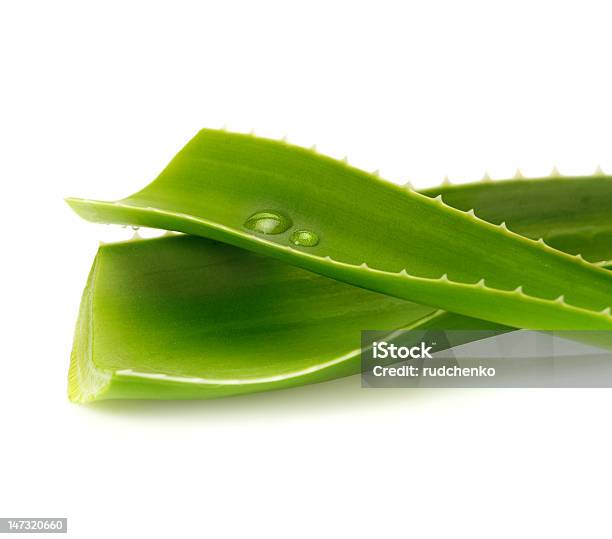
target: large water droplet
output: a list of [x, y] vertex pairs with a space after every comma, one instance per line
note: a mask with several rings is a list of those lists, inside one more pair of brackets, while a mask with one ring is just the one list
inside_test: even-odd
[[269, 235], [282, 233], [289, 229], [292, 225], [292, 221], [287, 217], [275, 211], [262, 211], [254, 214], [247, 219], [244, 225], [247, 228], [256, 232]]
[[292, 233], [290, 237], [290, 241], [295, 245], [300, 246], [316, 246], [319, 242], [319, 238], [317, 234], [313, 232], [308, 230], [303, 229], [301, 230], [297, 230]]

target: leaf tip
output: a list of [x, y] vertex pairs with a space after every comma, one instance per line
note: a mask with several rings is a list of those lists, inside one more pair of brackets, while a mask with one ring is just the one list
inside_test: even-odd
[[553, 166], [553, 167], [549, 175], [549, 177], [554, 178], [558, 178], [562, 176], [562, 174], [561, 174], [556, 166]]

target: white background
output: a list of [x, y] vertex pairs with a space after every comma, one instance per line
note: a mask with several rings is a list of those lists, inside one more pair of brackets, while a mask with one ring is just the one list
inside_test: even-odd
[[609, 2], [555, 0], [378, 2], [87, 2], [4, 0], [0, 4], [0, 161], [2, 245], [0, 272], [2, 327], [0, 347], [0, 517], [68, 516], [71, 537], [517, 537], [610, 537], [611, 434], [612, 390], [361, 390], [357, 378], [276, 393], [210, 402], [77, 406], [66, 401], [66, 373], [80, 294], [99, 239], [128, 232], [81, 222], [62, 201], [64, 195], [115, 199], [146, 185], [199, 128], [223, 126], [312, 145], [337, 158], [347, 153], [353, 163], [401, 183], [411, 179], [417, 186], [434, 185], [447, 173], [455, 181], [477, 180], [487, 168], [493, 177], [509, 177], [519, 165], [527, 175], [543, 175], [555, 165], [564, 173], [589, 173], [599, 164], [612, 171], [612, 74]]

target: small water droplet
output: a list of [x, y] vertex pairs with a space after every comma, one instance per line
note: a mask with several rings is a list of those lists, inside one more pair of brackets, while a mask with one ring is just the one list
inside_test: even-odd
[[295, 245], [300, 246], [316, 246], [319, 242], [319, 238], [317, 234], [311, 231], [302, 229], [294, 231], [290, 237], [290, 241]]
[[292, 221], [287, 217], [275, 211], [262, 211], [254, 214], [247, 219], [244, 225], [247, 228], [256, 232], [269, 235], [282, 233], [289, 229], [292, 225]]

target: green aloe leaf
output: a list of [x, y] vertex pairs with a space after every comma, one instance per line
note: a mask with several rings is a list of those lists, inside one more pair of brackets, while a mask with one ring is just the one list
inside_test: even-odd
[[507, 331], [511, 328], [416, 304], [342, 283], [248, 251], [194, 236], [180, 235], [150, 240], [137, 240], [101, 246], [94, 262], [81, 305], [69, 371], [69, 397], [76, 402], [121, 398], [178, 399], [219, 397], [302, 385], [354, 374], [360, 371], [359, 336], [363, 328], [408, 329], [450, 329]]
[[[511, 330], [506, 327], [377, 294], [226, 245], [188, 236], [178, 236], [156, 240], [141, 240], [100, 247], [83, 299], [71, 361], [69, 395], [75, 401], [115, 398], [208, 398], [301, 385], [359, 372], [359, 331], [364, 328], [477, 329]], [[515, 230], [525, 230], [527, 224], [534, 237], [547, 236], [553, 231], [573, 229], [565, 222], [578, 213], [586, 227], [597, 231], [606, 226], [605, 213], [591, 205], [576, 213], [575, 208], [588, 199], [606, 200], [612, 190], [611, 180], [592, 182], [581, 179], [564, 179], [562, 183], [547, 180], [533, 184], [525, 181], [485, 182], [426, 191], [430, 197], [441, 191], [451, 204], [496, 208], [486, 215], [494, 222], [505, 218]], [[559, 216], [533, 223], [539, 212]], [[600, 252], [592, 252], [596, 260], [603, 257], [609, 246], [602, 244]], [[571, 197], [579, 187], [581, 197]]]
[[[83, 298], [72, 355], [69, 377], [69, 397], [78, 402], [111, 398], [207, 398], [300, 385], [352, 374], [359, 372], [359, 335], [362, 328], [428, 327], [439, 319], [436, 309], [359, 288], [232, 246], [193, 236], [181, 235], [150, 240], [139, 240], [101, 246], [95, 260]], [[457, 328], [471, 327], [471, 319], [457, 315], [448, 323]]]
[[513, 327], [537, 329], [612, 329], [612, 274], [598, 266], [507, 230], [505, 224], [495, 225], [444, 204], [441, 197], [434, 199], [396, 186], [337, 161], [280, 142], [217, 131], [203, 130], [182, 150], [155, 181], [141, 191], [116, 203], [74, 199], [68, 201], [78, 213], [89, 220], [156, 227], [207, 237], [264, 254], [317, 273], [389, 295]]
[[612, 260], [612, 178], [597, 172], [594, 176], [578, 177], [554, 177], [534, 179], [518, 179], [492, 182], [488, 181], [453, 186], [443, 185], [420, 192], [430, 197], [442, 196], [444, 202], [464, 212], [473, 208], [480, 218], [498, 225], [503, 222], [514, 232], [536, 240], [541, 238], [550, 246], [571, 254], [580, 255], [589, 261]]

